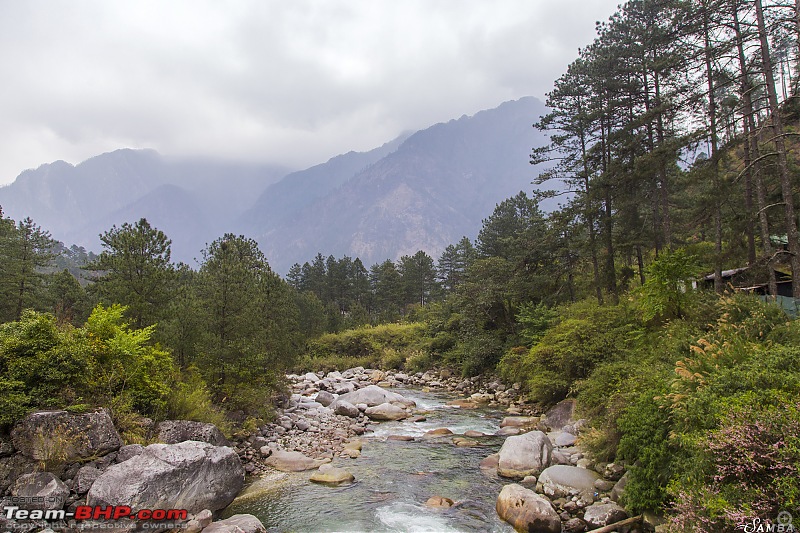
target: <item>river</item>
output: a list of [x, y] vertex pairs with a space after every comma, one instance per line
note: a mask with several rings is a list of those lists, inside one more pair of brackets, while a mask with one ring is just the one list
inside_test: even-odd
[[[269, 531], [310, 532], [354, 531], [385, 532], [425, 532], [487, 531], [512, 532], [513, 528], [498, 518], [495, 509], [495, 500], [505, 482], [493, 472], [482, 472], [479, 467], [480, 460], [500, 449], [503, 439], [498, 437], [479, 437], [480, 446], [456, 447], [450, 437], [427, 440], [419, 439], [428, 430], [445, 427], [459, 435], [471, 429], [492, 435], [498, 429], [503, 412], [489, 409], [462, 409], [445, 405], [455, 395], [409, 389], [393, 389], [417, 403], [417, 409], [425, 412], [426, 420], [421, 422], [402, 421], [381, 423], [361, 439], [364, 443], [361, 456], [355, 460], [338, 458], [332, 463], [353, 473], [357, 481], [348, 485], [333, 487], [308, 482], [311, 472], [284, 474], [257, 482], [257, 496], [237, 499], [225, 512], [225, 517], [240, 513], [249, 513], [258, 517]], [[424, 505], [428, 498], [439, 495], [458, 502], [450, 509], [431, 508]], [[388, 435], [409, 435], [418, 438], [413, 441], [386, 440]]]

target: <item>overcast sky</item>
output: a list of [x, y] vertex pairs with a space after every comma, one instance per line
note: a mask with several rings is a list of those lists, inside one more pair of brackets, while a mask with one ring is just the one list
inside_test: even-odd
[[616, 0], [273, 0], [135, 0], [0, 0], [0, 184], [11, 182], [22, 170], [60, 159], [75, 164], [100, 153], [124, 147], [153, 148], [169, 156], [202, 156], [231, 160], [276, 163], [303, 169], [347, 150], [369, 150], [407, 130], [416, 130], [530, 94], [542, 98], [582, 47], [593, 41], [595, 20], [605, 20], [616, 10]]

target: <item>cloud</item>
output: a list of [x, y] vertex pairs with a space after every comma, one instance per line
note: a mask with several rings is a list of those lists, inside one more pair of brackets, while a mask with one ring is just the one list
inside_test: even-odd
[[371, 149], [406, 130], [418, 129], [530, 94], [542, 97], [577, 54], [577, 49], [593, 40], [594, 21], [608, 18], [617, 4], [608, 0], [581, 1], [507, 0], [499, 3], [470, 0], [279, 1], [243, 0], [222, 3], [210, 0], [138, 1], [0, 0], [0, 68], [5, 76], [0, 88], [0, 142], [5, 147], [0, 167], [0, 183], [10, 182], [21, 170], [60, 158], [75, 163], [104, 151], [124, 147], [151, 147], [167, 155], [188, 155], [278, 163], [302, 169], [343, 151]]

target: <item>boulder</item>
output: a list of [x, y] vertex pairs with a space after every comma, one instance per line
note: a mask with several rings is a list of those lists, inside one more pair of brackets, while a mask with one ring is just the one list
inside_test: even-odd
[[316, 396], [315, 400], [322, 405], [327, 407], [328, 406], [335, 401], [337, 397], [333, 394], [329, 392], [325, 391], [319, 391]]
[[237, 514], [226, 519], [211, 523], [209, 526], [201, 531], [211, 533], [266, 533], [266, 529], [259, 519], [250, 514]]
[[606, 526], [628, 518], [626, 511], [621, 507], [615, 503], [595, 503], [585, 508], [583, 520], [588, 524], [590, 529]]
[[370, 378], [369, 378], [372, 383], [377, 383], [385, 380], [386, 376], [385, 372], [384, 372], [380, 370], [375, 370], [370, 374]]
[[337, 399], [337, 402], [341, 400], [347, 401], [354, 405], [361, 403], [365, 404], [369, 407], [380, 405], [384, 403], [397, 402], [410, 407], [417, 405], [413, 401], [406, 398], [401, 395], [384, 389], [376, 385], [370, 385], [361, 389], [344, 394]]
[[314, 459], [306, 456], [300, 452], [294, 451], [275, 450], [265, 462], [267, 465], [284, 472], [293, 472], [304, 471], [318, 468], [325, 463], [330, 462], [330, 459]]
[[479, 431], [473, 430], [469, 430], [464, 433], [465, 438], [466, 437], [473, 438], [477, 438], [484, 437], [487, 435]]
[[74, 414], [63, 411], [40, 411], [31, 414], [16, 424], [11, 433], [12, 440], [15, 448], [31, 459], [42, 461], [60, 460], [67, 462], [104, 455], [117, 450], [121, 445], [121, 439], [114, 426], [108, 410], [102, 409], [91, 413]]
[[539, 421], [539, 417], [513, 416], [509, 416], [502, 419], [500, 426], [502, 428], [508, 427], [527, 428], [534, 428], [538, 425]]
[[451, 435], [454, 433], [448, 428], [436, 428], [438, 429], [429, 430], [424, 434], [423, 434], [422, 438], [425, 439], [437, 438]]
[[479, 442], [473, 439], [466, 438], [460, 437], [455, 437], [453, 440], [453, 444], [459, 447], [468, 447], [479, 446], [480, 444]]
[[576, 495], [586, 490], [594, 490], [595, 486], [595, 481], [601, 477], [598, 474], [590, 470], [579, 468], [574, 466], [554, 465], [547, 468], [539, 475], [538, 482], [541, 486], [541, 492], [552, 498], [559, 498]]
[[520, 428], [511, 426], [506, 427], [502, 428], [495, 433], [495, 436], [512, 436], [519, 435], [524, 432]]
[[365, 413], [371, 420], [382, 421], [393, 421], [408, 418], [409, 415], [406, 410], [390, 403], [384, 403], [379, 405], [367, 408]]
[[603, 477], [609, 480], [613, 481], [617, 481], [621, 479], [625, 473], [625, 468], [623, 465], [615, 463], [610, 463], [606, 465], [603, 471]]
[[21, 475], [15, 482], [11, 491], [12, 498], [20, 498], [16, 501], [25, 501], [24, 509], [58, 510], [63, 508], [69, 495], [69, 489], [63, 482], [50, 472], [35, 472]]
[[447, 405], [461, 408], [466, 409], [474, 409], [478, 407], [478, 403], [474, 401], [467, 399], [458, 399], [447, 402]]
[[213, 520], [213, 515], [210, 510], [206, 509], [191, 517], [182, 529], [182, 533], [198, 533], [211, 524]]
[[126, 461], [109, 467], [93, 484], [87, 495], [87, 505], [125, 505], [135, 509], [147, 508], [152, 509], [186, 509], [191, 515], [206, 509], [214, 511], [224, 508], [234, 499], [243, 486], [245, 472], [237, 454], [230, 447], [218, 447], [204, 442], [186, 441], [176, 444], [154, 444], [146, 447], [141, 454]]
[[352, 418], [356, 418], [359, 416], [360, 412], [358, 408], [349, 402], [345, 400], [339, 400], [335, 402], [334, 413], [338, 415], [346, 416]]
[[214, 424], [185, 420], [166, 420], [158, 424], [157, 429], [157, 439], [161, 442], [167, 444], [175, 444], [186, 441], [195, 441], [206, 442], [215, 446], [230, 446], [229, 442]]
[[518, 531], [525, 531], [541, 533], [560, 533], [562, 528], [560, 518], [550, 502], [542, 496], [517, 484], [511, 484], [503, 487], [497, 499], [496, 508], [499, 517], [510, 524]]
[[624, 493], [627, 484], [629, 479], [628, 473], [627, 472], [616, 482], [611, 490], [610, 498], [614, 501], [618, 503]]
[[130, 445], [122, 446], [119, 450], [116, 457], [116, 462], [120, 463], [139, 455], [144, 451], [144, 446], [137, 444], [132, 444]]
[[553, 429], [561, 429], [571, 421], [575, 410], [575, 399], [567, 399], [560, 402], [548, 410], [542, 418], [542, 422]]
[[429, 507], [440, 508], [448, 508], [452, 507], [455, 503], [452, 499], [440, 496], [433, 496], [425, 502], [425, 505]]
[[317, 483], [333, 485], [339, 485], [343, 483], [349, 483], [355, 480], [352, 473], [342, 468], [335, 467], [329, 464], [325, 464], [320, 466], [318, 470], [312, 474], [309, 481]]
[[555, 446], [560, 447], [570, 447], [574, 445], [577, 440], [576, 436], [570, 433], [564, 432], [559, 432], [555, 437], [553, 442]]
[[550, 465], [553, 446], [549, 439], [543, 432], [533, 431], [522, 435], [508, 437], [503, 444], [499, 453], [498, 472], [499, 476], [514, 478], [523, 478], [528, 475], [537, 475]]
[[0, 458], [0, 494], [4, 494], [6, 491], [22, 474], [35, 472], [37, 463], [21, 454], [15, 454], [10, 456]]
[[93, 484], [102, 474], [101, 470], [91, 465], [87, 465], [80, 468], [77, 473], [74, 479], [74, 490], [76, 493], [81, 495], [87, 493]]

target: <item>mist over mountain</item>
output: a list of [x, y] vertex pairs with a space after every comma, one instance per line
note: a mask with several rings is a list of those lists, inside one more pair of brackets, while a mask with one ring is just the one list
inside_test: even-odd
[[528, 163], [531, 147], [545, 144], [545, 137], [531, 126], [546, 108], [534, 97], [526, 97], [477, 114], [437, 125], [415, 133], [400, 143], [397, 149], [355, 173], [347, 180], [299, 210], [289, 213], [274, 208], [280, 197], [270, 196], [270, 191], [293, 184], [301, 188], [307, 177], [302, 172], [288, 176], [268, 189], [248, 213], [260, 213], [262, 224], [248, 227], [278, 272], [285, 273], [292, 263], [310, 260], [318, 251], [325, 255], [360, 257], [366, 266], [388, 258], [393, 260], [421, 249], [436, 259], [447, 245], [455, 242], [463, 236], [476, 237], [483, 219], [489, 216], [497, 203], [521, 190], [530, 191], [534, 187], [531, 182], [538, 172]]
[[59, 240], [100, 252], [99, 234], [116, 225], [145, 218], [172, 238], [173, 258], [193, 265], [205, 245], [228, 231], [256, 238], [274, 269], [283, 275], [294, 262], [310, 261], [319, 251], [325, 255], [360, 257], [366, 265], [423, 250], [436, 259], [444, 248], [464, 236], [475, 238], [482, 222], [499, 202], [521, 190], [530, 191], [537, 171], [528, 164], [531, 147], [546, 144], [546, 139], [530, 125], [545, 111], [542, 103], [533, 97], [526, 97], [494, 108], [401, 136], [369, 152], [351, 152], [331, 158], [328, 162], [295, 172], [277, 166], [232, 164], [196, 159], [170, 159], [150, 150], [121, 150], [103, 154], [74, 166], [60, 160], [22, 173], [13, 184], [0, 189], [0, 203], [7, 215], [17, 220], [29, 216]]

